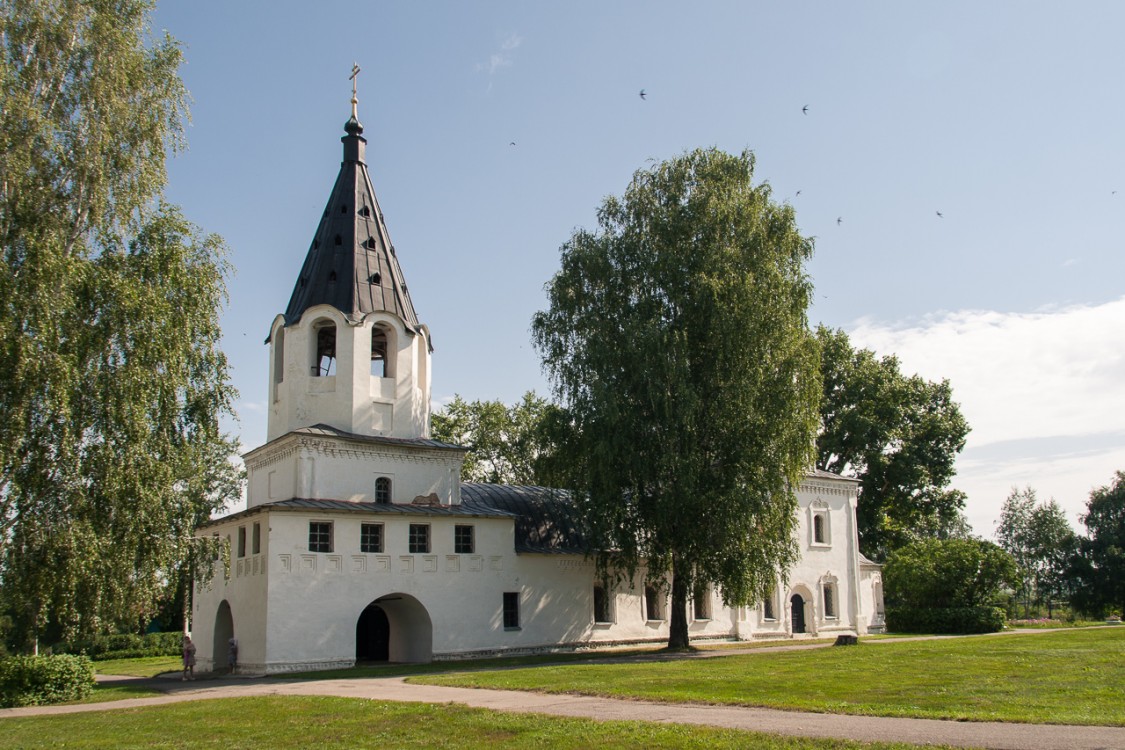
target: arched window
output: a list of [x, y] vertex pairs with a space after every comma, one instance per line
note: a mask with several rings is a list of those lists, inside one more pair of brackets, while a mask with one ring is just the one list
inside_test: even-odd
[[393, 377], [390, 340], [387, 329], [379, 325], [374, 325], [372, 329], [371, 344], [371, 367], [370, 372], [371, 376], [380, 378]]
[[391, 478], [382, 476], [376, 479], [375, 484], [375, 502], [379, 504], [391, 504]]
[[313, 330], [315, 338], [315, 350], [311, 371], [313, 377], [333, 376], [336, 374], [336, 358], [337, 354], [336, 345], [336, 324], [330, 321], [325, 321], [316, 325]]

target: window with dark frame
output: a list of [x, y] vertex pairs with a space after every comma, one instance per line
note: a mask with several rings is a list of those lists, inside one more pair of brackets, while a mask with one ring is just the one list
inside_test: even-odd
[[408, 545], [408, 551], [413, 554], [424, 554], [430, 552], [430, 526], [427, 524], [410, 524], [409, 528]]
[[645, 586], [644, 590], [646, 619], [650, 621], [664, 620], [662, 604], [662, 597], [657, 589], [653, 586]]
[[455, 525], [454, 532], [454, 552], [458, 554], [473, 554], [475, 550], [474, 545], [474, 527], [471, 525]]
[[520, 629], [519, 606], [519, 592], [503, 592], [503, 627], [506, 629]]
[[379, 523], [365, 523], [361, 525], [360, 548], [361, 552], [366, 553], [383, 553], [383, 524]]
[[824, 604], [824, 613], [826, 618], [835, 618], [834, 588], [832, 584], [824, 584], [823, 588]]
[[332, 552], [332, 526], [331, 522], [315, 522], [309, 522], [309, 552], [315, 552], [328, 553]]
[[611, 615], [609, 605], [609, 598], [605, 586], [595, 586], [593, 590], [594, 616], [595, 623], [607, 623], [611, 622]]
[[261, 553], [261, 530], [260, 523], [255, 522], [252, 527], [252, 554], [256, 555]]
[[375, 502], [378, 504], [391, 504], [391, 481], [389, 477], [384, 476], [376, 478], [375, 485]]
[[237, 532], [237, 557], [242, 558], [246, 556], [246, 526], [239, 526]]
[[711, 620], [711, 615], [710, 598], [708, 590], [705, 586], [700, 586], [695, 589], [693, 597], [693, 620]]
[[813, 530], [814, 542], [822, 544], [825, 543], [824, 522], [824, 517], [820, 513], [813, 516]]

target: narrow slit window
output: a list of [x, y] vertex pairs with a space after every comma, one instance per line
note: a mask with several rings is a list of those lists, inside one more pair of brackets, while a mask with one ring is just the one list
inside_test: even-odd
[[519, 606], [519, 592], [503, 592], [503, 627], [506, 629], [520, 629]]

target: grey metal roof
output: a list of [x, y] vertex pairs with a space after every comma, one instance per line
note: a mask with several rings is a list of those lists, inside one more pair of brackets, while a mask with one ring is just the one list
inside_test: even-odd
[[340, 170], [284, 314], [286, 326], [296, 323], [307, 309], [318, 304], [332, 305], [355, 323], [371, 312], [387, 312], [401, 318], [410, 332], [417, 330], [419, 323], [364, 160], [366, 140], [362, 137], [363, 127], [352, 117], [345, 126], [346, 135], [342, 138], [344, 157]]
[[406, 438], [372, 435], [364, 435], [349, 432], [321, 423], [315, 425], [293, 429], [289, 434], [335, 437], [347, 439], [365, 443], [454, 451], [466, 453], [469, 449], [462, 446], [424, 438]]
[[512, 517], [511, 513], [486, 506], [444, 505], [382, 504], [371, 502], [357, 502], [323, 499], [293, 498], [288, 500], [267, 503], [257, 507], [279, 509], [316, 510], [401, 515], [475, 517]]
[[846, 477], [839, 474], [818, 468], [813, 468], [805, 473], [806, 477], [816, 479], [841, 480], [858, 484], [859, 480], [850, 477]]
[[474, 483], [463, 483], [461, 487], [462, 507], [468, 509], [492, 509], [515, 515], [515, 547], [517, 552], [582, 554], [587, 550], [582, 531], [582, 524], [579, 511], [570, 494], [562, 490], [540, 487]]

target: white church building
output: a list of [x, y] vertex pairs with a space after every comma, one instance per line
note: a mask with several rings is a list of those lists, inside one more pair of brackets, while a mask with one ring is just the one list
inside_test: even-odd
[[[354, 112], [345, 127], [341, 168], [286, 309], [270, 327], [268, 442], [246, 453], [248, 509], [209, 522], [196, 533], [229, 541], [230, 569], [193, 590], [192, 628], [201, 670], [227, 668], [229, 638], [237, 637], [239, 672], [271, 673], [345, 667], [360, 661], [416, 662], [667, 641], [670, 592], [642, 585], [604, 586], [586, 557], [573, 508], [564, 494], [547, 488], [463, 483], [459, 476], [466, 448], [430, 440], [431, 333], [418, 319], [365, 164], [365, 142]], [[748, 607], [724, 607], [719, 591], [698, 591], [688, 607], [691, 639], [749, 639], [861, 634], [883, 629], [880, 567], [859, 554], [856, 518], [857, 481], [813, 470], [798, 487], [800, 559], [768, 599]]]

